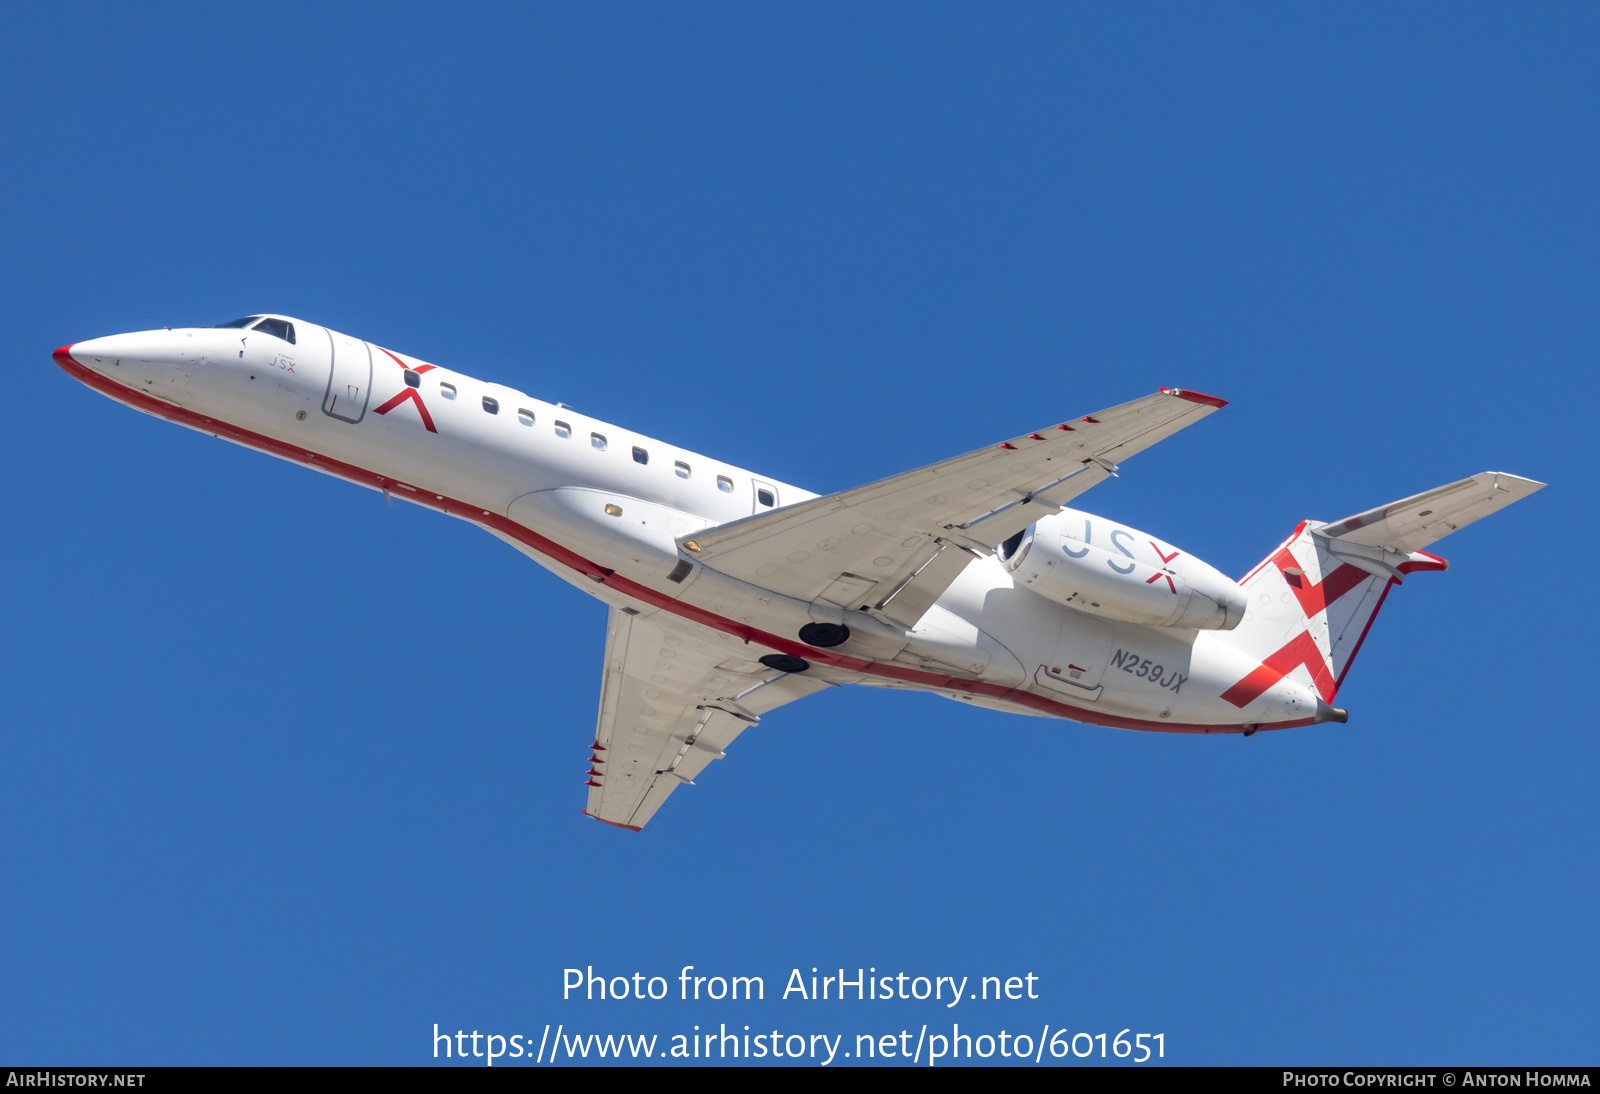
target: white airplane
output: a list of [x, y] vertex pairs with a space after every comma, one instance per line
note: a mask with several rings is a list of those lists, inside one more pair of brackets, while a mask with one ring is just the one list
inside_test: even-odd
[[1226, 405], [1213, 397], [1173, 388], [838, 494], [816, 494], [302, 320], [263, 313], [213, 327], [127, 333], [64, 346], [53, 357], [71, 375], [119, 403], [470, 521], [611, 607], [599, 712], [587, 774], [587, 816], [634, 831], [770, 710], [835, 684], [919, 689], [985, 707], [1127, 729], [1189, 733], [1245, 733], [1347, 719], [1332, 702], [1385, 596], [1410, 573], [1448, 567], [1422, 547], [1543, 487], [1541, 482], [1489, 471], [1329, 524], [1306, 520], [1238, 583], [1162, 539], [1067, 505], [1129, 457]]

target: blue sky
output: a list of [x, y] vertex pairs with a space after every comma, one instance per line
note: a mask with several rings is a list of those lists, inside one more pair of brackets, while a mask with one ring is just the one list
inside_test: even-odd
[[[0, 54], [0, 338], [9, 384], [0, 558], [0, 1059], [34, 1063], [431, 1063], [431, 1031], [677, 1033], [720, 1024], [855, 1036], [958, 1021], [968, 1030], [1164, 1031], [1167, 1060], [1188, 1063], [1542, 1063], [1596, 1060], [1597, 940], [1593, 452], [1600, 16], [1583, 5], [511, 5], [37, 6], [11, 10]], [[72, 382], [48, 357], [55, 345], [120, 331], [215, 322], [262, 309], [300, 315], [816, 490], [841, 489], [1171, 385], [1234, 401], [1080, 500], [1241, 575], [1303, 518], [1332, 519], [1488, 468], [1553, 484], [1438, 548], [1455, 566], [1395, 591], [1340, 696], [1351, 723], [1219, 740], [1140, 734], [984, 712], [922, 695], [838, 689], [776, 712], [636, 837], [579, 816], [605, 622], [600, 605], [468, 526], [136, 414]], [[1040, 998], [954, 1012], [910, 1002], [834, 1006], [773, 999], [793, 967], [1039, 977]], [[767, 978], [764, 1004], [561, 1002], [563, 967], [674, 977], [686, 966]], [[329, 610], [330, 590], [354, 588], [357, 610]]]

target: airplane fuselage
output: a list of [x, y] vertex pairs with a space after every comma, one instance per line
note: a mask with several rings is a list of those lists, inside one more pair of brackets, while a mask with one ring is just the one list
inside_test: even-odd
[[[1309, 724], [1318, 718], [1318, 696], [1298, 680], [1286, 676], [1243, 707], [1222, 697], [1257, 665], [1220, 639], [1242, 608], [1213, 590], [1228, 581], [1164, 541], [1092, 514], [1068, 509], [1039, 521], [1030, 563], [1009, 567], [1000, 557], [978, 557], [910, 629], [841, 597], [807, 602], [723, 574], [680, 545], [699, 530], [817, 497], [808, 491], [509, 389], [286, 316], [295, 341], [259, 330], [192, 328], [119, 335], [62, 347], [57, 362], [92, 388], [135, 408], [473, 522], [596, 598], [636, 615], [668, 613], [683, 624], [744, 641], [754, 653], [794, 656], [831, 682], [914, 688], [981, 705], [1125, 728], [1181, 732], [1228, 732]], [[1084, 594], [1069, 605], [1038, 592], [1056, 566], [1103, 565], [1107, 605]], [[1185, 582], [1197, 589], [1193, 604], [1221, 614], [1211, 623], [1176, 606], [1163, 626], [1130, 620], [1159, 618]], [[850, 640], [830, 648], [801, 641], [800, 628], [816, 621], [848, 625]], [[1133, 591], [1125, 609], [1108, 607], [1120, 580]]]

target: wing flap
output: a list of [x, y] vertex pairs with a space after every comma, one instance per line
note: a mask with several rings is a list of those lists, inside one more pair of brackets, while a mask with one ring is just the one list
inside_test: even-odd
[[917, 569], [881, 603], [880, 610], [909, 629], [917, 623], [943, 592], [977, 556], [972, 550], [953, 543], [941, 543], [938, 552]]

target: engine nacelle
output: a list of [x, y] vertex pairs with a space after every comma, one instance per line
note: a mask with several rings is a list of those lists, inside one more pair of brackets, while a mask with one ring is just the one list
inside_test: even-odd
[[1247, 599], [1242, 588], [1207, 564], [1141, 532], [1074, 510], [1062, 509], [1001, 544], [996, 555], [1018, 583], [1050, 599], [1091, 615], [1161, 627], [1228, 630], [1242, 620]]

